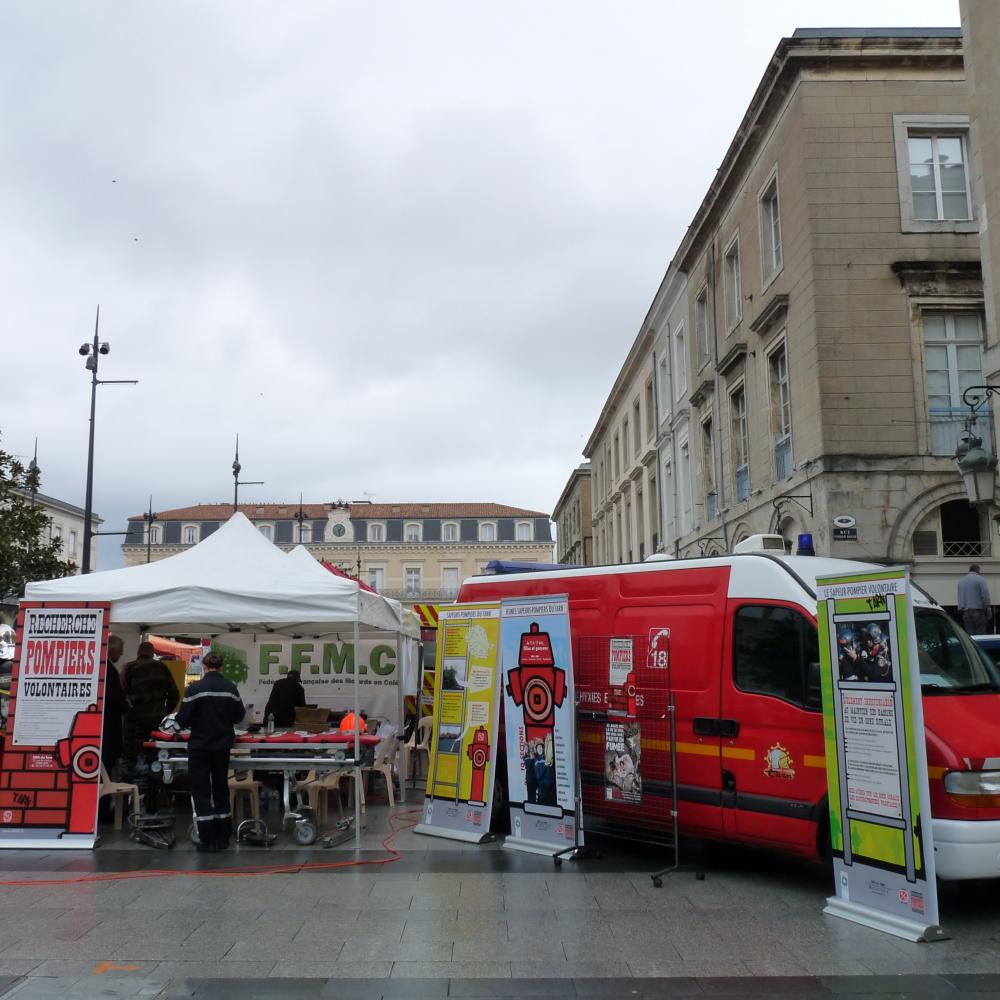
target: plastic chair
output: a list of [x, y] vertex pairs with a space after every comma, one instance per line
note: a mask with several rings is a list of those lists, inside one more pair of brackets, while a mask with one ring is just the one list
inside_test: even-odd
[[[253, 779], [248, 771], [241, 776], [231, 769], [228, 784], [234, 825], [239, 826], [239, 820], [244, 817], [244, 804], [249, 800], [249, 810], [252, 817], [255, 821], [260, 821], [260, 804], [261, 782]], [[241, 806], [238, 819], [237, 815], [237, 805]]]
[[[310, 772], [308, 776], [306, 786], [309, 804], [316, 816], [318, 825], [322, 828], [327, 821], [329, 794], [335, 793], [340, 815], [344, 815], [340, 792], [340, 784], [343, 779], [352, 780], [357, 776], [355, 770], [336, 770], [323, 777], [317, 777], [316, 772]], [[360, 786], [360, 794], [361, 810], [364, 814], [366, 806], [363, 781]]]
[[363, 781], [365, 774], [382, 774], [386, 781], [388, 801], [390, 808], [394, 807], [393, 771], [398, 747], [396, 736], [397, 730], [390, 726], [385, 729], [380, 733], [381, 741], [376, 747], [374, 753], [374, 764], [361, 768]]
[[116, 782], [111, 780], [105, 768], [102, 763], [100, 782], [99, 799], [109, 795], [114, 797], [114, 829], [123, 830], [124, 810], [124, 802], [127, 796], [132, 798], [132, 813], [138, 817], [141, 813], [141, 800], [138, 785], [125, 782]]
[[420, 719], [411, 737], [411, 741], [406, 748], [407, 753], [406, 768], [410, 775], [411, 780], [415, 780], [419, 773], [420, 768], [419, 764], [420, 754], [426, 754], [429, 772], [429, 764], [430, 746], [433, 727], [433, 716], [428, 716]]

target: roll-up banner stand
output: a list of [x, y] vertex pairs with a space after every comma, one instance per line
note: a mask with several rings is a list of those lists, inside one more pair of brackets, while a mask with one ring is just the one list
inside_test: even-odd
[[414, 828], [417, 833], [479, 843], [490, 837], [499, 708], [500, 673], [498, 660], [500, 609], [499, 603], [448, 606], [440, 610], [436, 662], [432, 742], [422, 821]]
[[95, 847], [99, 797], [109, 604], [90, 602], [21, 602], [16, 624], [17, 648], [13, 667], [6, 740], [0, 760], [0, 848], [82, 849]]
[[504, 709], [511, 832], [503, 847], [551, 856], [583, 843], [577, 835], [581, 817], [578, 813], [574, 683], [567, 596], [502, 601], [500, 637], [504, 684]]
[[823, 577], [817, 580], [819, 638], [830, 821], [836, 895], [828, 899], [823, 911], [913, 941], [939, 940], [947, 936], [939, 925], [918, 654], [909, 574], [905, 567], [882, 571]]

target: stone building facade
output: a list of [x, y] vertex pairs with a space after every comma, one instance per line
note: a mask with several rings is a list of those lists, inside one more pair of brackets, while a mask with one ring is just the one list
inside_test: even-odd
[[[239, 508], [268, 539], [287, 551], [301, 542], [316, 558], [325, 560], [372, 585], [379, 593], [409, 603], [453, 600], [464, 577], [483, 572], [493, 559], [551, 563], [553, 548], [549, 516], [541, 512], [492, 503], [404, 503], [334, 502], [330, 503], [240, 504]], [[151, 526], [144, 515], [130, 516], [123, 551], [126, 565], [134, 565], [174, 555], [207, 537], [233, 514], [233, 504], [204, 504], [158, 512]]]
[[594, 565], [593, 548], [591, 483], [591, 463], [582, 463], [572, 473], [553, 511], [552, 519], [556, 526], [556, 562], [569, 565]]
[[[596, 559], [608, 563], [643, 557], [632, 539], [640, 536], [634, 484], [660, 483], [660, 549], [679, 557], [727, 551], [752, 533], [780, 532], [791, 549], [800, 533], [811, 533], [819, 554], [911, 565], [918, 580], [943, 603], [954, 604], [956, 581], [973, 558], [995, 574], [993, 519], [969, 506], [953, 457], [964, 417], [962, 390], [983, 380], [983, 358], [996, 338], [984, 321], [977, 210], [970, 167], [969, 109], [960, 29], [804, 30], [781, 41], [722, 162], [676, 253], [585, 451], [593, 463], [613, 466], [609, 485], [595, 472], [594, 515]], [[619, 469], [612, 445], [652, 378], [656, 393], [656, 433]], [[986, 414], [976, 428], [992, 441], [992, 419]], [[643, 527], [646, 543], [652, 543], [648, 509]], [[619, 515], [632, 521], [618, 530]]]

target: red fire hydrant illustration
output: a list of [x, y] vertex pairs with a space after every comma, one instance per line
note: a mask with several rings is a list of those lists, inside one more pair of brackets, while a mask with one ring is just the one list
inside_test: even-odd
[[471, 787], [469, 805], [485, 805], [484, 791], [487, 765], [490, 759], [490, 752], [489, 737], [484, 726], [479, 726], [474, 732], [472, 741], [467, 748], [466, 754], [472, 763]]
[[547, 736], [552, 733], [555, 723], [555, 709], [562, 705], [567, 693], [565, 671], [554, 666], [554, 657], [549, 634], [539, 631], [539, 624], [532, 622], [527, 633], [521, 636], [518, 667], [508, 673], [507, 691], [515, 704], [522, 708], [526, 731], [526, 739], [529, 746], [539, 741], [544, 745]]
[[609, 693], [609, 711], [615, 714], [623, 714], [631, 718], [636, 717], [637, 707], [637, 691], [636, 676], [634, 671], [630, 671], [626, 678], [625, 684], [620, 686], [612, 686]]
[[69, 798], [67, 822], [67, 832], [71, 834], [94, 834], [96, 822], [101, 768], [101, 755], [100, 748], [103, 716], [91, 706], [91, 710], [80, 712], [76, 715], [69, 737], [56, 743], [58, 758], [62, 767], [69, 770]]

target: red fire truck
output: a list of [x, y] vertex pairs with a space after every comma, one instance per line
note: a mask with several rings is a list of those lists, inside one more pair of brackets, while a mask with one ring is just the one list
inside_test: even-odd
[[[585, 816], [605, 818], [624, 830], [655, 835], [670, 821], [665, 802], [671, 748], [675, 752], [681, 834], [783, 849], [815, 858], [824, 856], [829, 831], [816, 621], [816, 576], [876, 569], [871, 565], [815, 557], [751, 553], [707, 558], [476, 577], [462, 584], [459, 602], [568, 594], [574, 650], [575, 685], [581, 720], [578, 733]], [[917, 594], [915, 613], [922, 685], [937, 875], [945, 880], [1000, 876], [1000, 675], [960, 628], [927, 595]], [[585, 709], [609, 704], [608, 656], [587, 656], [588, 644], [609, 642], [616, 637], [631, 637], [636, 645], [634, 677], [619, 695], [629, 699], [643, 733], [641, 806], [604, 795], [604, 738], [597, 723], [588, 723]], [[663, 663], [657, 663], [656, 641], [669, 628], [669, 675], [676, 704], [675, 744], [644, 736], [662, 725], [667, 712]]]

